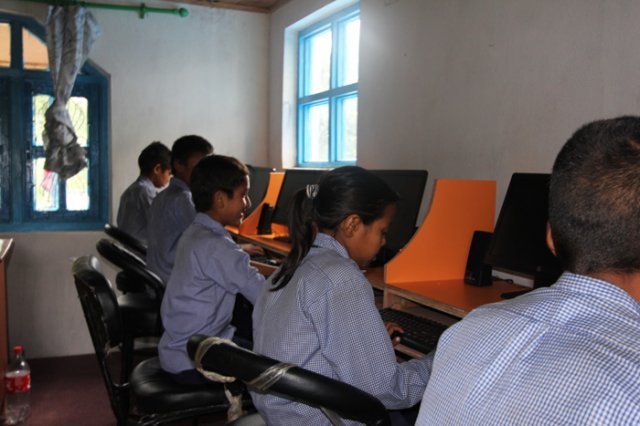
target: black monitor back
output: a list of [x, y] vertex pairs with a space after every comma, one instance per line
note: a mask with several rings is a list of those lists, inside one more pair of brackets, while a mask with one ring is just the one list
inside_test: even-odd
[[251, 214], [264, 198], [266, 194], [271, 172], [276, 170], [274, 168], [257, 166], [247, 165], [250, 173], [250, 187], [248, 195], [251, 201], [251, 207], [245, 210], [245, 217], [247, 217]]
[[291, 204], [292, 198], [296, 192], [310, 184], [317, 184], [321, 176], [327, 170], [321, 169], [287, 169], [283, 181], [273, 213], [272, 222], [278, 224], [288, 226], [288, 217]]
[[502, 207], [500, 211], [490, 246], [484, 261], [493, 267], [511, 272], [533, 276], [535, 287], [553, 284], [562, 271], [560, 263], [547, 247], [546, 240], [546, 227], [548, 215], [549, 174], [523, 173], [513, 173]]
[[427, 170], [372, 170], [370, 171], [383, 179], [400, 197], [398, 201], [395, 216], [386, 237], [387, 242], [380, 252], [375, 263], [385, 263], [407, 244], [415, 232], [417, 219], [422, 201], [428, 174]]

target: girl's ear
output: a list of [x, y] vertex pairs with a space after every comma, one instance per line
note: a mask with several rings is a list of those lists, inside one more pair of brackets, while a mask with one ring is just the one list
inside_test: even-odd
[[352, 237], [357, 231], [359, 227], [362, 223], [360, 216], [356, 214], [352, 214], [345, 218], [342, 222], [340, 226], [343, 232], [346, 237]]

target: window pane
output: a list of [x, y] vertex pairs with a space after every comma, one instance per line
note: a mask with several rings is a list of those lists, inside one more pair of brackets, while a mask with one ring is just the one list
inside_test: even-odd
[[358, 105], [358, 100], [357, 96], [349, 96], [338, 99], [338, 137], [339, 145], [337, 151], [338, 161], [342, 161], [355, 162], [357, 158], [357, 127]]
[[33, 127], [33, 146], [43, 146], [43, 140], [42, 135], [44, 130], [45, 120], [45, 113], [46, 111], [53, 101], [53, 97], [45, 94], [38, 94], [33, 96], [32, 100], [33, 104], [33, 115], [32, 119]]
[[325, 162], [329, 161], [329, 111], [328, 102], [310, 105], [304, 108], [304, 131], [305, 136], [304, 162]]
[[78, 140], [77, 141], [80, 146], [86, 147], [88, 142], [88, 99], [83, 97], [71, 97], [66, 105]]
[[330, 28], [309, 38], [306, 42], [307, 46], [308, 64], [306, 65], [308, 80], [307, 79], [306, 95], [313, 94], [328, 90], [330, 87], [331, 65], [332, 34]]
[[22, 35], [23, 39], [23, 63], [24, 69], [41, 70], [48, 70], [49, 66], [48, 62], [47, 49], [46, 44], [41, 41], [41, 40], [26, 29], [23, 29]]
[[85, 211], [89, 209], [90, 202], [89, 201], [88, 170], [86, 166], [84, 169], [74, 176], [66, 180], [66, 207], [68, 211]]
[[10, 67], [11, 58], [10, 53], [11, 40], [10, 33], [10, 25], [7, 23], [0, 23], [0, 67], [6, 68]]
[[341, 77], [341, 85], [346, 85], [358, 82], [359, 52], [360, 19], [354, 19], [345, 23], [344, 28], [344, 47], [342, 61], [343, 61]]
[[[78, 144], [86, 148], [88, 141], [88, 99], [83, 97], [71, 97], [67, 104], [67, 108], [78, 139]], [[44, 130], [45, 120], [45, 113], [53, 101], [53, 97], [45, 94], [33, 95], [33, 110], [34, 116], [32, 117], [33, 123], [33, 144], [36, 146], [43, 146], [43, 141], [42, 134]]]
[[33, 181], [34, 185], [33, 190], [34, 210], [40, 212], [59, 211], [59, 179], [57, 173], [51, 172], [44, 169], [45, 158], [38, 158], [33, 161]]

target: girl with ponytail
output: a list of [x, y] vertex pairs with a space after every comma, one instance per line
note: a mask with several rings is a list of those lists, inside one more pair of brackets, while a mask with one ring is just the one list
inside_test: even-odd
[[[269, 357], [294, 364], [353, 385], [377, 397], [387, 408], [395, 410], [412, 407], [421, 400], [431, 369], [431, 356], [398, 364], [392, 343], [376, 307], [372, 288], [362, 271], [385, 243], [385, 236], [395, 212], [397, 196], [382, 179], [360, 167], [346, 166], [325, 173], [317, 185], [310, 185], [296, 193], [289, 217], [289, 232], [293, 247], [281, 268], [268, 281], [254, 307], [253, 320], [254, 350]], [[268, 424], [309, 426], [329, 424], [320, 410], [271, 395], [252, 393], [255, 405]]]

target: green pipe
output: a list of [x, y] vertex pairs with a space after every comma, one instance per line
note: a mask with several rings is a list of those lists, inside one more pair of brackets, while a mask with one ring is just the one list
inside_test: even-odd
[[82, 7], [91, 8], [97, 8], [113, 10], [118, 10], [135, 11], [139, 12], [141, 20], [143, 19], [147, 13], [158, 13], [173, 14], [182, 17], [188, 17], [188, 10], [184, 8], [172, 9], [166, 9], [154, 7], [148, 7], [143, 3], [138, 6], [121, 5], [101, 3], [88, 3], [84, 1], [74, 0], [25, 0], [33, 2], [48, 4], [56, 6], [73, 6], [77, 5]]

